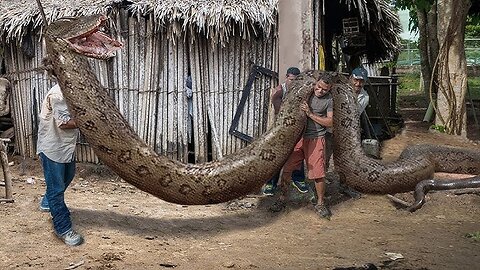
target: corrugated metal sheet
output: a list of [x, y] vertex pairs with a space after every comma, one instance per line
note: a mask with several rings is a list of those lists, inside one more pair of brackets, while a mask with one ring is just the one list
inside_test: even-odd
[[[185, 79], [190, 73], [193, 81], [193, 156], [195, 162], [203, 162], [212, 159], [217, 159], [234, 152], [245, 146], [246, 142], [231, 135], [228, 132], [252, 66], [257, 65], [276, 71], [278, 64], [278, 47], [275, 36], [264, 38], [260, 37], [249, 41], [235, 36], [223, 47], [208, 40], [202, 35], [197, 33], [192, 43], [169, 39], [168, 29], [155, 27], [152, 20], [143, 17], [137, 18], [129, 17], [127, 12], [122, 10], [112, 16], [115, 25], [114, 30], [124, 44], [124, 48], [115, 57], [108, 61], [91, 61], [92, 66], [100, 81], [108, 91], [127, 120], [137, 133], [143, 139], [159, 153], [187, 163], [189, 157], [188, 130], [188, 110], [185, 89]], [[5, 56], [8, 74], [19, 72], [12, 77], [13, 114], [15, 127], [16, 149], [19, 154], [30, 157], [35, 156], [35, 150], [37, 114], [44, 96], [53, 83], [48, 80], [45, 72], [27, 71], [40, 67], [44, 55], [43, 46], [35, 40], [36, 55], [32, 60], [26, 59], [18, 47], [10, 47]], [[265, 131], [267, 126], [270, 90], [277, 82], [265, 77], [257, 77], [239, 122], [238, 130], [255, 138]], [[81, 137], [77, 149], [77, 160], [85, 162], [99, 162], [93, 152]]]

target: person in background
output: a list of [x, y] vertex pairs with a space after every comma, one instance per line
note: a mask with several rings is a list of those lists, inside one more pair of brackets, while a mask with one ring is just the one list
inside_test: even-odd
[[187, 119], [187, 135], [188, 143], [192, 143], [193, 141], [193, 89], [192, 77], [189, 74], [185, 79], [185, 93], [187, 101], [187, 110], [188, 114]]
[[317, 201], [314, 207], [316, 212], [320, 217], [330, 219], [331, 213], [324, 200], [325, 190], [325, 135], [328, 127], [333, 127], [333, 100], [330, 91], [332, 85], [330, 75], [324, 73], [319, 79], [314, 86], [314, 92], [309, 101], [302, 104], [300, 109], [305, 112], [307, 119], [306, 127], [302, 138], [297, 142], [292, 153], [283, 168], [282, 181], [282, 193], [276, 205], [279, 206], [270, 209], [279, 211], [284, 207], [288, 196], [288, 191], [286, 182], [290, 176], [291, 172], [299, 168], [305, 159], [309, 178], [315, 182]]
[[75, 121], [71, 117], [59, 85], [55, 84], [48, 92], [43, 101], [41, 111], [39, 115], [39, 122], [37, 148], [37, 154], [39, 155], [43, 169], [46, 185], [46, 191], [40, 203], [40, 210], [50, 212], [52, 218], [55, 234], [66, 244], [70, 246], [76, 246], [83, 243], [83, 237], [72, 228], [72, 222], [70, 216], [70, 212], [64, 200], [64, 193], [74, 177], [76, 164], [74, 155], [76, 143], [79, 133]]
[[[282, 84], [278, 85], [273, 92], [271, 97], [271, 101], [274, 108], [275, 117], [279, 111], [284, 98], [288, 90], [288, 84], [296, 78], [296, 76], [300, 74], [300, 70], [296, 67], [291, 67], [287, 69], [285, 80]], [[299, 192], [304, 193], [309, 191], [307, 183], [305, 181], [304, 164], [303, 166], [303, 162], [301, 166], [298, 170], [294, 170], [291, 175], [292, 179], [292, 184]], [[278, 172], [266, 183], [262, 189], [263, 194], [269, 196], [274, 195], [280, 176], [280, 172]]]
[[352, 85], [354, 93], [357, 95], [358, 106], [358, 110], [359, 114], [364, 114], [365, 110], [369, 103], [369, 96], [367, 92], [364, 88], [365, 83], [368, 79], [368, 74], [367, 70], [361, 67], [356, 67], [352, 72], [350, 78]]

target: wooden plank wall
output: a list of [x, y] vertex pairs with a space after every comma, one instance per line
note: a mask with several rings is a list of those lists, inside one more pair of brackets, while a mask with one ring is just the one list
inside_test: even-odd
[[[185, 80], [190, 71], [193, 84], [193, 98], [194, 162], [204, 162], [212, 158], [219, 159], [244, 147], [248, 144], [228, 133], [234, 115], [252, 66], [257, 65], [274, 70], [278, 67], [278, 47], [275, 36], [267, 38], [254, 38], [248, 42], [241, 37], [231, 37], [229, 43], [224, 46], [213, 43], [198, 32], [192, 42], [166, 38], [171, 35], [169, 28], [157, 28], [151, 19], [143, 17], [128, 17], [128, 12], [121, 10], [112, 15], [114, 33], [124, 44], [124, 48], [113, 58], [107, 61], [90, 60], [91, 64], [99, 80], [109, 92], [124, 116], [140, 137], [158, 153], [183, 162], [188, 162], [188, 143], [187, 126], [188, 116], [187, 99], [185, 93]], [[46, 72], [24, 71], [39, 67], [44, 56], [43, 46], [36, 40], [33, 47], [37, 48], [36, 56], [31, 60], [26, 59], [17, 47], [11, 46], [5, 56], [7, 72], [21, 71], [15, 78], [12, 89], [16, 150], [18, 154], [29, 157], [35, 156], [35, 127], [37, 123], [36, 114], [46, 93], [53, 84], [47, 77]], [[279, 82], [260, 75], [255, 81], [237, 129], [255, 138], [266, 130], [267, 126], [270, 89]], [[98, 163], [97, 158], [84, 139], [80, 138], [77, 149], [77, 161]]]
[[46, 72], [36, 70], [37, 67], [41, 66], [44, 53], [40, 42], [35, 39], [34, 47], [36, 50], [34, 59], [27, 59], [23, 54], [20, 48], [13, 46], [7, 46], [5, 53], [5, 62], [7, 74], [11, 75], [6, 78], [10, 81], [12, 93], [11, 98], [11, 106], [12, 118], [15, 129], [15, 152], [21, 155], [31, 157], [35, 156], [36, 152], [36, 134], [38, 122], [37, 118], [43, 98], [53, 84], [47, 77]]
[[[276, 39], [264, 39], [260, 38], [249, 41], [245, 40], [241, 37], [232, 37], [226, 46], [214, 45], [203, 39], [199, 38], [192, 44], [190, 52], [192, 67], [194, 109], [194, 125], [196, 146], [195, 151], [195, 161], [200, 162], [206, 161], [207, 155], [207, 145], [200, 140], [207, 137], [209, 131], [212, 142], [212, 159], [217, 160], [246, 146], [248, 143], [229, 134], [229, 129], [241, 98], [243, 89], [248, 80], [250, 70], [255, 64], [272, 70], [277, 70], [278, 63], [277, 56], [277, 46]], [[253, 137], [257, 137], [267, 130], [267, 126], [271, 88], [276, 86], [278, 80], [263, 76], [258, 76], [254, 82], [243, 112], [240, 118], [237, 130]]]
[[[56, 83], [50, 79], [45, 71], [39, 71], [37, 68], [42, 66], [42, 60], [45, 55], [44, 47], [37, 37], [34, 41], [35, 55], [34, 59], [29, 59], [24, 56], [20, 48], [13, 46], [8, 47], [5, 59], [8, 77], [12, 87], [11, 104], [12, 117], [15, 131], [15, 152], [21, 156], [32, 157], [36, 156], [36, 146], [38, 123], [37, 115], [40, 111], [43, 100], [49, 90]], [[76, 154], [77, 160], [81, 162], [89, 162], [98, 163], [98, 159], [88, 145], [82, 135], [77, 143]], [[94, 69], [96, 70], [101, 82], [104, 82], [106, 63], [99, 62], [95, 63], [92, 61]]]

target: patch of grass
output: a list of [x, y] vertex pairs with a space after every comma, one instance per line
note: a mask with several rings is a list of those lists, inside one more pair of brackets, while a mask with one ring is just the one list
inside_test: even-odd
[[[474, 100], [480, 100], [480, 77], [471, 77], [473, 78], [468, 78], [468, 82], [470, 93], [471, 98]], [[467, 97], [468, 99], [468, 96]]]
[[480, 241], [480, 231], [476, 231], [478, 232], [468, 233], [464, 236], [467, 238], [471, 238], [477, 241]]
[[[398, 92], [396, 93], [400, 96], [423, 95], [423, 91], [420, 91], [420, 72], [411, 72], [409, 73], [401, 74], [399, 78]], [[471, 75], [468, 79], [468, 83], [469, 87], [470, 95], [473, 100], [480, 100], [480, 77], [471, 77]]]
[[420, 73], [416, 72], [411, 72], [413, 73], [407, 73], [403, 74], [399, 77], [398, 94], [400, 96], [409, 95], [413, 95], [422, 94], [420, 90]]

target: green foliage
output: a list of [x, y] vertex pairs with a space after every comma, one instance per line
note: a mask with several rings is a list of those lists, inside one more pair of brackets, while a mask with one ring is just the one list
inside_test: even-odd
[[471, 238], [477, 241], [480, 241], [480, 231], [476, 231], [478, 232], [468, 233], [464, 236], [467, 238]]
[[[480, 100], [480, 77], [471, 77], [473, 78], [468, 78], [468, 84], [470, 95], [470, 97], [474, 100]], [[468, 95], [467, 98], [469, 97]]]
[[434, 4], [435, 0], [398, 0], [394, 1], [395, 7], [402, 9], [414, 10], [416, 9], [429, 10], [432, 4]]
[[418, 32], [418, 25], [417, 10], [422, 10], [426, 12], [428, 12], [433, 4], [434, 4], [436, 0], [393, 0], [393, 4], [397, 9], [408, 10], [410, 16], [408, 29], [412, 32]]
[[446, 131], [445, 126], [441, 125], [431, 125], [430, 128], [431, 129], [435, 130], [441, 133], [445, 133]]
[[[398, 9], [404, 10], [408, 10], [410, 16], [408, 29], [412, 32], [418, 32], [418, 24], [417, 11], [421, 11], [428, 12], [433, 4], [435, 4], [436, 0], [392, 0], [392, 4]], [[478, 10], [480, 3], [475, 3], [480, 1], [478, 0], [472, 0], [472, 4], [478, 8], [472, 7], [469, 12], [469, 16], [467, 20], [466, 37], [480, 37], [480, 10]]]
[[418, 41], [414, 40], [408, 40], [402, 39], [402, 41], [401, 42], [403, 47], [416, 48], [418, 48]]
[[420, 63], [420, 56], [418, 48], [418, 43], [417, 41], [407, 40], [401, 40], [402, 48], [398, 56], [397, 62], [397, 66], [406, 66], [419, 65]]
[[465, 37], [476, 38], [480, 37], [480, 16], [478, 15], [471, 15], [467, 17], [466, 28], [465, 34], [467, 36]]
[[471, 14], [473, 15], [468, 16], [467, 20], [467, 24], [476, 25], [480, 25], [480, 15], [475, 14]]
[[480, 78], [476, 77], [472, 78], [468, 78], [468, 86], [471, 88], [480, 88]]
[[[417, 94], [421, 95], [424, 93], [420, 89], [420, 73], [417, 69], [401, 75], [399, 78], [398, 92], [397, 92], [399, 96], [412, 95], [417, 95]], [[480, 100], [480, 77], [468, 76], [468, 84], [470, 96], [473, 100]], [[469, 98], [469, 96], [466, 97]]]
[[385, 67], [389, 69], [389, 70], [393, 70], [391, 69], [397, 66], [397, 63], [394, 61], [388, 61], [383, 63], [383, 67]]
[[423, 94], [420, 90], [420, 73], [418, 72], [408, 72], [410, 73], [402, 74], [402, 75], [399, 79], [398, 91], [398, 95], [402, 96], [403, 95], [408, 95]]

